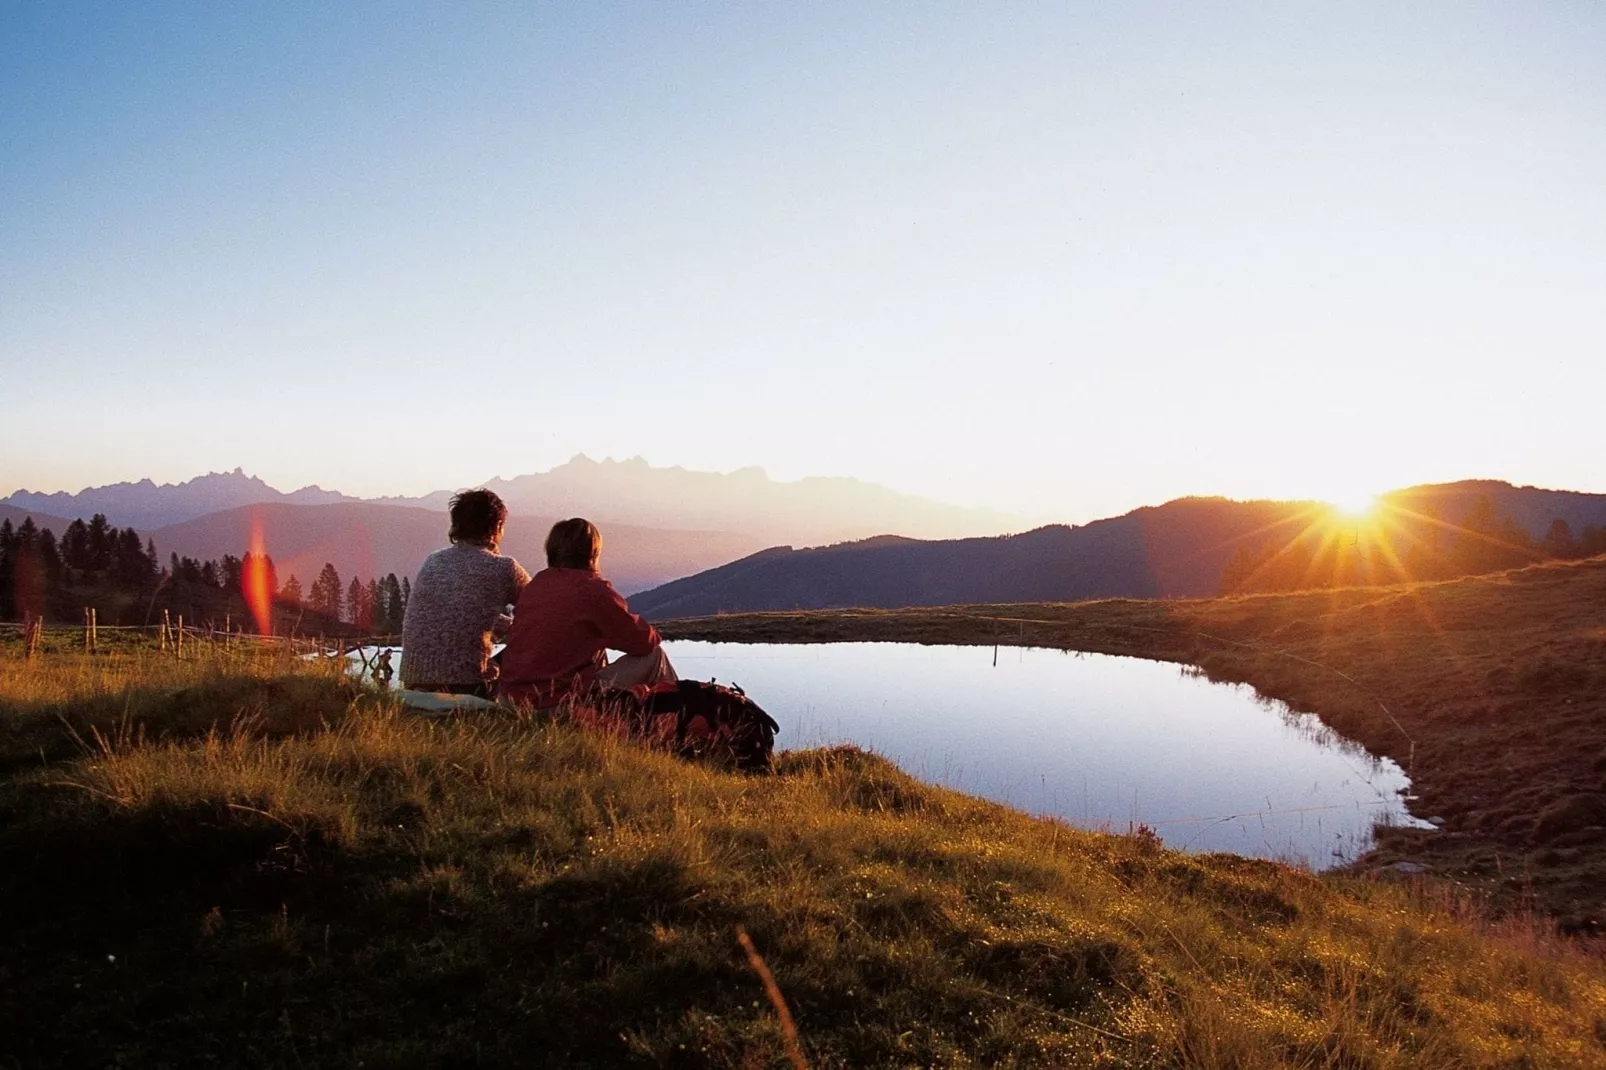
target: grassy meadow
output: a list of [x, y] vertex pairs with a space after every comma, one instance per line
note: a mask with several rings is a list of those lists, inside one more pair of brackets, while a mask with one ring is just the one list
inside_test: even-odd
[[729, 775], [561, 725], [504, 714], [431, 722], [332, 670], [267, 648], [195, 646], [183, 662], [132, 640], [92, 656], [63, 643], [29, 662], [10, 638], [0, 652], [0, 1066], [789, 1066], [787, 1033], [737, 935], [745, 931], [794, 1016], [801, 1055], [811, 1066], [1566, 1067], [1606, 1064], [1606, 965], [1531, 913], [1493, 920], [1451, 884], [1314, 876], [1269, 862], [1168, 852], [1150, 835], [1096, 835], [917, 782], [875, 756], [847, 748], [786, 754], [775, 777]]

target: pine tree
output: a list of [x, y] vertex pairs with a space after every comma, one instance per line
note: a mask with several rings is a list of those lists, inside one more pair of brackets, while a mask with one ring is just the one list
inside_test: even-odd
[[366, 625], [367, 609], [365, 602], [365, 590], [359, 579], [354, 576], [350, 582], [346, 592], [347, 612], [350, 623], [362, 627]]
[[63, 576], [63, 564], [60, 556], [58, 543], [52, 531], [48, 527], [41, 532], [39, 540], [39, 556], [46, 585], [48, 590], [54, 590], [61, 583]]
[[403, 626], [405, 607], [401, 583], [393, 572], [386, 576], [382, 585], [385, 607], [385, 632], [399, 632]]
[[11, 522], [9, 518], [0, 522], [0, 618], [11, 620], [15, 615], [14, 583], [15, 561], [15, 532]]
[[292, 573], [278, 595], [279, 601], [288, 605], [299, 608], [302, 604], [303, 594], [300, 582], [296, 575]]
[[65, 565], [79, 574], [86, 571], [93, 565], [89, 550], [89, 542], [88, 529], [82, 519], [75, 519], [65, 528], [61, 541], [61, 552]]
[[309, 608], [336, 620], [340, 620], [343, 603], [343, 591], [339, 575], [332, 564], [326, 562], [314, 583], [309, 594]]
[[30, 515], [16, 529], [9, 558], [11, 616], [43, 615], [45, 596], [45, 579], [40, 558], [40, 532]]
[[114, 528], [112, 572], [121, 586], [136, 587], [142, 583], [148, 572], [144, 548], [135, 528], [130, 527], [119, 530]]
[[113, 550], [112, 539], [112, 529], [105, 515], [97, 513], [91, 519], [87, 532], [87, 568], [97, 573], [103, 573], [110, 567]]

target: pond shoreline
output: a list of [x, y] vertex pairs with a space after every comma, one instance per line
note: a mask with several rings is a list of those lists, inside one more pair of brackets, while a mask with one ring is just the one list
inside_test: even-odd
[[1440, 832], [1381, 828], [1376, 845], [1353, 868], [1372, 871], [1405, 862], [1485, 893], [1495, 910], [1539, 909], [1572, 934], [1601, 935], [1606, 904], [1606, 810], [1606, 698], [1606, 558], [1438, 583], [1217, 599], [833, 610], [740, 614], [656, 622], [666, 638], [734, 642], [896, 642], [1043, 647], [1130, 656], [1199, 667], [1213, 681], [1248, 684], [1264, 695], [1318, 716], [1336, 732], [1401, 765], [1413, 783], [1412, 814], [1442, 821]]

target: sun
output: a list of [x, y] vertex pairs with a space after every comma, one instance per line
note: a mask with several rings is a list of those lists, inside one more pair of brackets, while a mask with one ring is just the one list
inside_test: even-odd
[[1378, 503], [1376, 495], [1361, 493], [1351, 493], [1331, 497], [1328, 502], [1338, 512], [1348, 518], [1361, 519], [1370, 516], [1375, 510]]

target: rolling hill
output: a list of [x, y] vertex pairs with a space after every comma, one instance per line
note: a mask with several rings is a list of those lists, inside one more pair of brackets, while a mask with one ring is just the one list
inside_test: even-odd
[[[637, 595], [631, 603], [639, 612], [659, 619], [728, 612], [855, 607], [889, 608], [954, 604], [1077, 600], [1110, 597], [1159, 598], [1211, 596], [1219, 592], [1224, 568], [1238, 548], [1293, 541], [1325, 507], [1322, 503], [1186, 498], [1077, 527], [1050, 526], [1011, 536], [935, 541], [885, 537], [805, 550], [779, 546]], [[1425, 534], [1466, 517], [1480, 497], [1488, 497], [1497, 515], [1510, 518], [1537, 539], [1555, 519], [1565, 519], [1576, 534], [1585, 527], [1606, 524], [1606, 495], [1547, 490], [1486, 481], [1412, 487], [1383, 497], [1403, 541], [1425, 540]]]
[[17, 528], [25, 519], [32, 517], [36, 526], [42, 529], [49, 529], [59, 536], [70, 521], [59, 516], [53, 515], [34, 509], [5, 504], [0, 504], [0, 524], [8, 520]]

